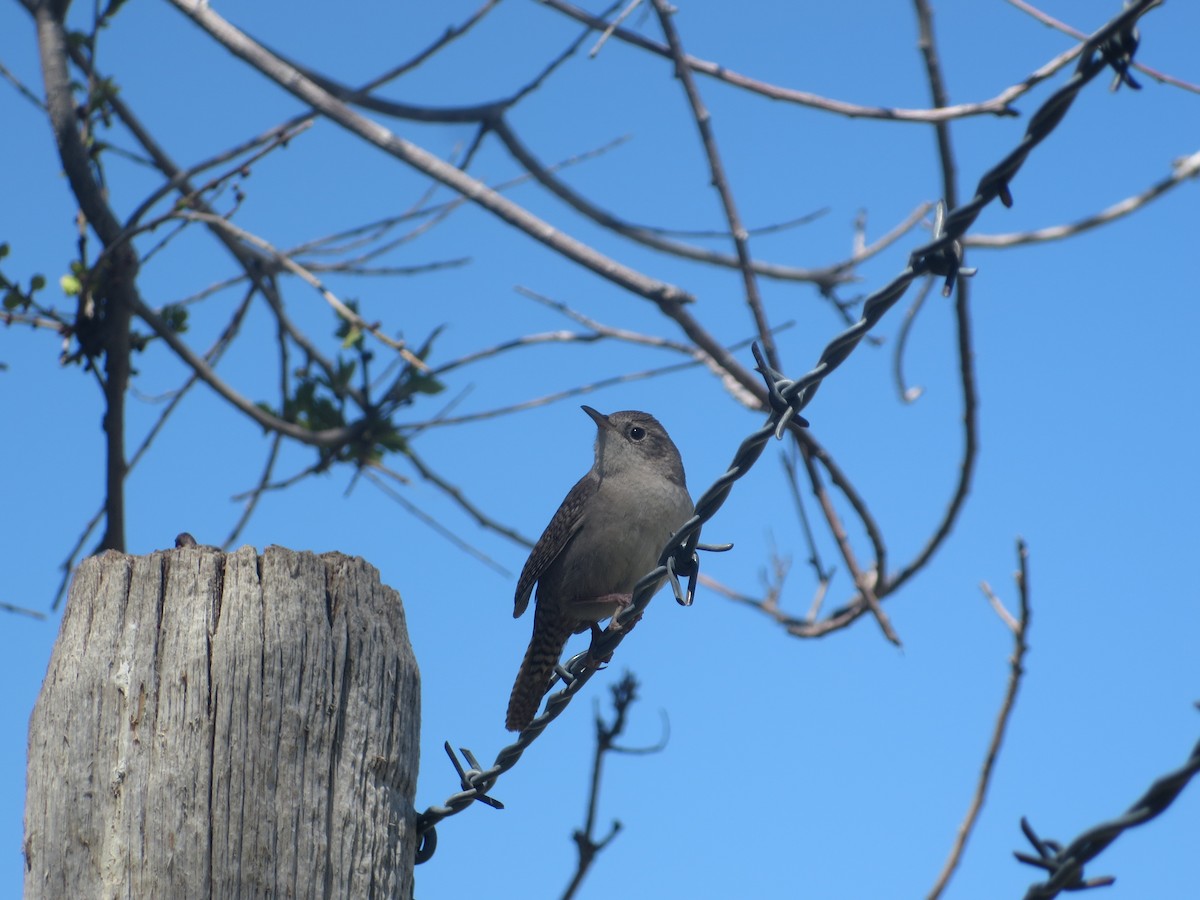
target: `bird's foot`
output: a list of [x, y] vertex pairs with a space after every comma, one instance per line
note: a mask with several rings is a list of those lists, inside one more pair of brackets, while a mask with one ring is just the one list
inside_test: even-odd
[[592, 637], [587, 656], [584, 661], [585, 669], [594, 669], [598, 670], [602, 668], [611, 661], [613, 653], [610, 651], [606, 654], [602, 656], [598, 656], [594, 649], [598, 640], [602, 637], [605, 632], [598, 623], [592, 623], [591, 626]]
[[619, 620], [620, 613], [624, 611], [632, 602], [632, 594], [610, 594], [596, 599], [603, 602], [615, 605], [616, 609], [611, 618], [607, 627], [602, 629], [597, 621], [590, 624], [592, 639], [585, 664], [597, 669], [610, 662], [613, 654], [611, 650], [601, 656], [596, 653], [593, 649], [600, 638], [605, 634], [629, 633], [637, 622], [637, 618], [623, 625]]

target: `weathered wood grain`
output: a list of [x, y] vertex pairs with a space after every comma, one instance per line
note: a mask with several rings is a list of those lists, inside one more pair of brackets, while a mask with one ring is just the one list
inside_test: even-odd
[[109, 552], [80, 566], [30, 727], [25, 839], [26, 897], [410, 897], [415, 844], [413, 827], [419, 729], [419, 678], [397, 592], [380, 584], [377, 571], [361, 559], [269, 548], [261, 557], [250, 547], [228, 555], [211, 548], [176, 549], [138, 558]]

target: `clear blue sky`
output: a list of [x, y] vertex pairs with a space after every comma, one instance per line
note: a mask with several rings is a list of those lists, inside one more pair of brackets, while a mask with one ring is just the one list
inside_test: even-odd
[[[1200, 733], [1200, 592], [1192, 570], [1197, 559], [1200, 211], [1192, 182], [1129, 218], [1065, 242], [970, 255], [982, 450], [968, 507], [935, 561], [886, 605], [905, 647], [893, 649], [869, 619], [818, 642], [789, 639], [767, 620], [706, 590], [688, 610], [661, 596], [603, 674], [494, 789], [506, 811], [477, 807], [441, 825], [438, 855], [416, 872], [418, 897], [557, 897], [572, 873], [592, 748], [591, 705], [627, 666], [643, 681], [626, 743], [653, 744], [667, 713], [671, 740], [662, 754], [609, 760], [599, 817], [625, 827], [596, 863], [582, 897], [923, 897], [933, 883], [967, 807], [1008, 676], [1011, 637], [978, 591], [982, 578], [1014, 609], [1015, 537], [1029, 541], [1033, 615], [1026, 675], [983, 814], [947, 897], [1018, 897], [1039, 873], [1014, 861], [1021, 815], [1060, 842], [1123, 811], [1156, 778], [1183, 763]], [[362, 555], [401, 593], [424, 686], [418, 808], [442, 802], [458, 785], [440, 745], [468, 746], [485, 762], [507, 741], [502, 713], [532, 623], [511, 620], [511, 594], [525, 551], [477, 527], [434, 490], [415, 477], [403, 494], [507, 568], [504, 576], [462, 554], [372, 487], [339, 470], [266, 497], [240, 542]], [[850, 253], [854, 217], [865, 210], [870, 241], [941, 192], [931, 129], [918, 125], [857, 121], [755, 98], [700, 78], [743, 217], [752, 228], [829, 208], [815, 223], [751, 241], [757, 256], [792, 265], [825, 265]], [[629, 135], [627, 144], [568, 172], [570, 183], [631, 221], [681, 229], [720, 229], [723, 219], [669, 64], [611, 41], [594, 61], [578, 56], [512, 117], [541, 160], [556, 161]], [[916, 323], [905, 368], [926, 393], [910, 407], [899, 403], [889, 372], [903, 301], [824, 387], [805, 415], [872, 504], [898, 565], [922, 544], [947, 500], [961, 444], [950, 303], [933, 295]], [[78, 368], [59, 369], [55, 336], [0, 328], [3, 498], [0, 601], [47, 610], [68, 550], [103, 498], [100, 390]], [[329, 280], [332, 288], [416, 343], [443, 322], [435, 363], [526, 333], [575, 327], [512, 290], [518, 284], [568, 303], [607, 324], [680, 338], [649, 304], [579, 271], [479, 210], [465, 209], [386, 260], [400, 266], [469, 255], [471, 265], [409, 279]], [[761, 4], [734, 16], [727, 5], [682, 3], [676, 22], [688, 51], [764, 80], [864, 104], [926, 107], [913, 15], [905, 3]], [[1012, 185], [1016, 206], [988, 208], [974, 232], [999, 233], [1069, 222], [1143, 190], [1200, 147], [1200, 96], [1138, 76], [1145, 89], [1110, 93], [1102, 75]], [[103, 38], [99, 61], [169, 153], [187, 165], [278, 123], [301, 107], [216, 46], [168, 3], [129, 3]], [[190, 398], [128, 481], [130, 552], [168, 548], [180, 530], [219, 544], [239, 514], [231, 496], [253, 487], [268, 448], [261, 433], [202, 389]], [[512, 417], [425, 433], [416, 448], [483, 509], [534, 538], [591, 458], [592, 426], [573, 399]], [[284, 247], [409, 208], [423, 184], [392, 160], [322, 123], [253, 169], [237, 223]], [[352, 85], [398, 63], [470, 12], [473, 3], [377, 5], [347, 9], [265, 2], [216, 8], [262, 41]], [[7, 136], [0, 239], [13, 247], [4, 274], [45, 273], [54, 286], [73, 253], [73, 208], [43, 115], [9, 86], [0, 85]], [[491, 100], [526, 82], [578, 29], [538, 3], [509, 0], [452, 52], [383, 92], [417, 104]], [[988, 99], [1071, 45], [1068, 39], [998, 0], [938, 8], [943, 68], [953, 102]], [[801, 614], [815, 587], [773, 447], [704, 532], [737, 548], [705, 559], [704, 573], [753, 594], [773, 546], [793, 559], [783, 604]], [[734, 404], [710, 376], [695, 370], [587, 395], [603, 411], [641, 407], [660, 417], [681, 449], [693, 495], [705, 490], [761, 419]], [[448, 393], [412, 411], [423, 419], [466, 390], [459, 412], [479, 411], [678, 359], [665, 353], [606, 343], [543, 347], [464, 370], [447, 379]], [[0, 644], [6, 695], [0, 756], [0, 897], [20, 892], [25, 729], [59, 623], [57, 612], [44, 622], [6, 614]], [[1162, 818], [1124, 835], [1087, 873], [1117, 875], [1105, 898], [1193, 898], [1200, 879], [1200, 785], [1193, 785]], [[693, 292], [700, 320], [731, 342], [752, 334], [737, 279], [605, 237], [553, 198], [527, 185], [511, 198], [628, 264]], [[762, 282], [770, 317], [797, 323], [778, 338], [788, 373], [803, 374], [842, 324], [810, 286]], [[150, 304], [170, 303], [233, 271], [230, 262], [198, 231], [145, 267], [141, 287]], [[1023, 118], [962, 120], [953, 129], [963, 191], [1017, 143], [1035, 106], [1066, 78], [1065, 71], [1016, 104]], [[1143, 19], [1141, 61], [1195, 84], [1200, 9], [1174, 0]], [[256, 313], [220, 370], [253, 399], [273, 400], [273, 333]], [[135, 448], [183, 372], [158, 346], [139, 359], [128, 442]], [[0, 4], [0, 61], [41, 96], [32, 24], [19, 3]], [[113, 159], [108, 170], [114, 208], [127, 215], [158, 182], [142, 168]], [[925, 237], [917, 230], [865, 266], [845, 297], [884, 285]], [[442, 157], [471, 139], [470, 126], [389, 126]], [[331, 334], [333, 317], [315, 292], [290, 284], [291, 311], [320, 337]], [[1045, 10], [1086, 31], [1117, 12], [1120, 3], [1048, 2]], [[192, 338], [205, 347], [236, 301], [226, 294], [193, 311]], [[514, 175], [514, 163], [490, 141], [471, 171], [492, 183]], [[311, 452], [287, 447], [277, 472], [284, 477], [313, 462]], [[852, 593], [841, 565], [827, 603], [843, 604]], [[657, 38], [654, 16], [636, 11], [629, 25]]]

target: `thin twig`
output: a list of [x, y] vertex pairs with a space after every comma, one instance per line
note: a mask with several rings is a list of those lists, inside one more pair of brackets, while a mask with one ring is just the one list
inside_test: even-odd
[[[824, 207], [814, 211], [782, 221], [745, 229], [747, 236], [756, 237], [777, 234], [805, 225], [810, 224], [829, 215], [831, 207]], [[664, 236], [683, 237], [695, 239], [706, 239], [729, 240], [731, 236], [728, 230], [673, 228], [639, 225], [638, 228]]]
[[868, 569], [861, 569], [841, 519], [833, 505], [831, 498], [810, 455], [802, 450], [801, 457], [804, 462], [813, 492], [825, 516], [828, 525], [854, 583], [858, 600], [871, 612], [887, 640], [898, 647], [903, 644], [882, 608], [876, 591], [879, 570], [874, 566]]
[[42, 100], [4, 65], [0, 61], [0, 75], [14, 87], [22, 97], [39, 109], [43, 114], [46, 110], [46, 107]]
[[[1075, 47], [1045, 64], [1022, 81], [1010, 86], [989, 100], [930, 109], [912, 109], [854, 104], [768, 83], [739, 73], [722, 64], [690, 56], [685, 56], [685, 63], [689, 69], [739, 88], [756, 93], [773, 100], [797, 104], [853, 118], [870, 118], [896, 122], [933, 123], [980, 115], [1012, 116], [1017, 114], [1011, 104], [1042, 81], [1054, 74], [1078, 55], [1080, 47]], [[609, 28], [609, 23], [604, 19], [562, 0], [539, 0], [542, 4], [602, 32]], [[632, 45], [665, 58], [671, 58], [670, 48], [634, 32], [619, 27], [612, 30], [612, 36]]]
[[[1071, 36], [1077, 40], [1086, 40], [1088, 35], [1060, 21], [1022, 0], [1006, 0], [1011, 5], [1028, 14], [1049, 27]], [[1161, 83], [1168, 84], [1195, 93], [1200, 93], [1200, 85], [1184, 81], [1173, 76], [1168, 75], [1134, 60], [1132, 67]]]
[[360, 92], [365, 93], [375, 89], [395, 79], [416, 68], [452, 42], [465, 35], [497, 5], [501, 0], [484, 0], [486, 1], [459, 26], [449, 26], [442, 35], [410, 59], [367, 82], [359, 88]]
[[801, 620], [784, 612], [779, 604], [789, 567], [788, 561], [772, 553], [772, 568], [768, 571], [764, 570], [763, 596], [756, 597], [737, 590], [703, 573], [698, 576], [699, 583], [730, 600], [750, 607], [766, 615], [787, 629], [805, 624], [807, 620]]
[[1065, 239], [1125, 217], [1142, 208], [1184, 182], [1200, 175], [1200, 151], [1173, 161], [1171, 174], [1155, 183], [1141, 193], [1131, 196], [1096, 213], [1071, 223], [1045, 227], [1028, 231], [999, 234], [976, 234], [965, 237], [961, 242], [964, 247], [977, 247], [987, 249], [999, 249], [1022, 245]]
[[[633, 344], [673, 350], [691, 357], [695, 355], [693, 347], [682, 342], [606, 325], [563, 303], [519, 284], [515, 289], [517, 293], [557, 312], [589, 329], [597, 335], [622, 341]], [[750, 341], [746, 340], [741, 346], [747, 346]]]
[[718, 194], [733, 242], [742, 279], [745, 301], [750, 311], [768, 362], [774, 368], [781, 368], [777, 350], [763, 306], [761, 295], [753, 268], [747, 233], [741, 219], [717, 144], [711, 114], [701, 98], [690, 69], [685, 62], [685, 54], [673, 20], [674, 8], [664, 0], [652, 0], [675, 67], [675, 75], [682, 85], [697, 128], [709, 167], [712, 185]]
[[822, 562], [814, 533], [800, 492], [796, 468], [796, 457], [800, 451], [799, 443], [792, 441], [790, 445], [790, 452], [781, 453], [780, 458], [788, 484], [793, 503], [805, 537], [805, 542], [809, 549], [808, 562], [813, 568], [818, 584], [827, 586], [833, 574], [833, 568], [826, 569]]
[[[209, 192], [228, 179], [242, 175], [246, 168], [276, 150], [286, 147], [292, 139], [310, 128], [315, 118], [311, 113], [294, 117], [240, 144], [225, 150], [184, 170], [177, 171], [138, 205], [125, 221], [126, 230], [138, 225], [151, 208], [167, 195], [175, 191], [181, 191], [181, 202], [190, 204], [198, 197]], [[201, 173], [237, 159], [237, 164], [198, 187], [190, 186], [189, 181]], [[246, 159], [240, 159], [247, 154], [253, 154]]]
[[595, 58], [616, 28], [620, 26], [625, 20], [640, 4], [642, 0], [631, 0], [628, 4], [613, 21], [611, 25], [605, 29], [588, 54], [589, 58]]
[[[864, 498], [827, 449], [806, 429], [799, 436], [793, 431], [793, 438], [799, 442], [801, 453], [806, 457], [810, 457], [824, 468], [830, 480], [850, 506], [865, 531], [874, 556], [870, 568], [877, 573], [886, 573], [888, 559], [887, 546], [879, 524]], [[876, 596], [880, 597], [891, 592], [891, 586], [887, 583], [876, 586]]]
[[243, 495], [244, 504], [241, 514], [220, 546], [227, 552], [239, 538], [244, 528], [248, 524], [262, 497], [266, 492], [273, 476], [275, 466], [278, 460], [279, 450], [282, 444], [282, 435], [275, 434], [272, 439], [257, 486], [246, 495]]
[[573, 898], [598, 854], [617, 836], [623, 825], [614, 819], [609, 832], [604, 838], [597, 840], [594, 833], [597, 814], [603, 760], [607, 753], [613, 752], [637, 755], [661, 752], [666, 747], [666, 734], [655, 746], [639, 748], [621, 748], [614, 741], [624, 732], [629, 708], [637, 699], [638, 682], [631, 672], [626, 671], [618, 682], [611, 687], [614, 713], [611, 723], [605, 723], [597, 710], [595, 718], [596, 740], [584, 828], [572, 833], [578, 852], [577, 869], [562, 896], [564, 900]]
[[360, 470], [366, 479], [370, 481], [387, 496], [436, 533], [464, 552], [473, 557], [506, 578], [511, 578], [513, 573], [486, 554], [460, 537], [428, 513], [418, 507], [385, 481], [382, 476], [370, 466]]
[[697, 346], [748, 387], [756, 381], [683, 306], [694, 298], [678, 287], [647, 276], [599, 252], [505, 198], [481, 182], [349, 108], [287, 62], [241, 32], [202, 0], [169, 0], [176, 7], [230, 51], [338, 125], [408, 165], [468, 197], [472, 202], [587, 270], [656, 304], [688, 334]]
[[927, 276], [920, 286], [901, 323], [893, 352], [893, 377], [900, 400], [906, 404], [914, 402], [923, 392], [923, 388], [917, 386], [909, 387], [904, 374], [904, 360], [913, 325], [933, 286], [935, 279], [931, 276]]
[[[135, 469], [149, 448], [154, 438], [197, 380], [197, 376], [193, 373], [185, 381], [183, 385], [175, 390], [167, 407], [147, 433], [127, 464], [127, 474]], [[51, 605], [52, 611], [58, 608], [69, 584], [75, 561], [81, 553], [90, 536], [104, 515], [104, 504], [85, 525], [61, 566], [63, 577]], [[250, 293], [244, 301], [221, 334], [203, 357], [210, 363], [215, 363], [230, 345], [242, 322], [249, 307]]]
[[503, 525], [483, 512], [466, 497], [460, 489], [432, 470], [415, 452], [410, 445], [404, 453], [422, 478], [431, 483], [448, 496], [480, 526], [507, 537], [519, 545], [528, 548], [533, 548], [534, 542], [513, 528]]
[[267, 255], [283, 268], [299, 277], [316, 290], [341, 318], [356, 328], [371, 335], [391, 349], [397, 352], [411, 365], [423, 371], [429, 367], [411, 352], [404, 341], [397, 340], [384, 333], [376, 325], [370, 324], [342, 301], [305, 267], [261, 237], [237, 226], [222, 216], [204, 212], [182, 210], [173, 214], [183, 219], [202, 222], [227, 231], [236, 238], [255, 247]]
[[937, 900], [942, 894], [960, 862], [966, 844], [982, 809], [1024, 672], [1024, 659], [1028, 649], [1027, 636], [1030, 617], [1027, 546], [1022, 539], [1017, 539], [1017, 551], [1019, 567], [1014, 577], [1019, 595], [1019, 618], [1015, 619], [1003, 606], [985, 583], [981, 586], [986, 597], [1013, 635], [1014, 647], [1010, 662], [1010, 671], [1005, 695], [999, 711], [988, 748], [968, 811], [958, 829], [953, 846], [942, 870], [928, 896], [929, 900]]
[[453, 417], [438, 418], [412, 423], [406, 423], [406, 428], [422, 429], [437, 426], [459, 425], [498, 417], [547, 405], [567, 399], [588, 394], [609, 386], [650, 378], [685, 370], [700, 365], [699, 361], [692, 360], [665, 366], [605, 378], [517, 403]]
[[359, 422], [346, 426], [314, 431], [269, 413], [237, 391], [220, 377], [210, 365], [195, 353], [155, 311], [138, 298], [132, 308], [188, 367], [227, 401], [265, 429], [278, 432], [307, 445], [322, 447], [341, 446], [351, 442], [362, 432], [365, 422]]
[[[682, 258], [733, 268], [740, 266], [736, 255], [720, 252], [670, 239], [664, 235], [671, 233], [668, 229], [647, 227], [625, 221], [592, 202], [551, 173], [523, 143], [504, 118], [492, 123], [492, 130], [522, 167], [544, 187], [580, 213], [605, 228], [645, 246]], [[754, 260], [751, 267], [756, 274], [779, 280], [815, 283], [824, 291], [848, 280], [845, 263], [812, 269]]]
[[[955, 308], [956, 338], [962, 399], [963, 448], [955, 488], [940, 521], [933, 534], [916, 556], [898, 573], [887, 580], [886, 591], [893, 591], [922, 569], [948, 536], [969, 493], [977, 457], [978, 439], [977, 410], [978, 406], [969, 302], [970, 293], [966, 279], [959, 277], [956, 281]], [[920, 36], [919, 43], [934, 104], [941, 107], [949, 101], [942, 76], [932, 28], [932, 13], [926, 0], [914, 0]], [[951, 211], [959, 208], [956, 167], [948, 125], [944, 122], [936, 125], [945, 204]]]
[[11, 613], [21, 615], [40, 620], [46, 620], [46, 614], [40, 611], [0, 601], [0, 610]]

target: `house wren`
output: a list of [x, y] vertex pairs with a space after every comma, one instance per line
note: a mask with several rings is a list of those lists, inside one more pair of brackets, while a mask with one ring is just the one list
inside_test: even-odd
[[632, 602], [632, 590], [639, 579], [653, 569], [666, 542], [692, 515], [693, 509], [679, 452], [660, 423], [646, 412], [622, 411], [606, 416], [585, 405], [581, 408], [597, 423], [594, 464], [589, 472], [571, 489], [536, 544], [522, 570], [516, 587], [514, 617], [523, 615], [536, 582], [537, 586], [533, 633], [510, 698], [506, 720], [508, 730], [520, 731], [534, 718], [568, 637], [618, 613]]

